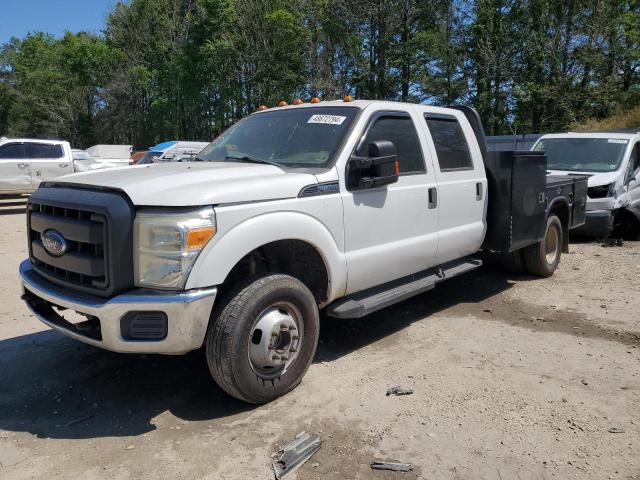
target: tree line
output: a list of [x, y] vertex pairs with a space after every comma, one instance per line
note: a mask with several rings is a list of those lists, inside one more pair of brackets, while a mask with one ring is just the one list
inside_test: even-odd
[[339, 98], [347, 94], [362, 99], [384, 99], [437, 104], [468, 104], [478, 109], [488, 134], [526, 133], [560, 131], [586, 119], [601, 118], [640, 104], [640, 0], [130, 0], [117, 2], [108, 14], [102, 35], [66, 33], [61, 39], [38, 31], [0, 46], [0, 135], [66, 138], [79, 148], [98, 143], [126, 143], [142, 149], [169, 139], [209, 140], [262, 104], [274, 107], [280, 99]]

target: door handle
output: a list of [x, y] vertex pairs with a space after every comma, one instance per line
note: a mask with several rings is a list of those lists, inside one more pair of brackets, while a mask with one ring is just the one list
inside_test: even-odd
[[428, 207], [429, 209], [433, 209], [437, 207], [437, 188], [433, 187], [428, 189]]
[[66, 168], [70, 165], [67, 163], [60, 163], [59, 166], [61, 168]]
[[29, 166], [29, 164], [27, 163], [19, 163], [17, 164], [18, 168], [19, 168], [23, 169]]
[[482, 182], [477, 182], [476, 185], [476, 200], [479, 201], [483, 199], [483, 189]]

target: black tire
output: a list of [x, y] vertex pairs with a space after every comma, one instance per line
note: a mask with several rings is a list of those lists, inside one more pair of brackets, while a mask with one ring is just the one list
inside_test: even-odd
[[626, 210], [620, 210], [616, 216], [614, 232], [612, 233], [612, 237], [617, 238], [622, 238], [629, 241], [635, 241], [640, 239], [640, 222], [633, 214]]
[[562, 250], [563, 240], [563, 231], [561, 222], [557, 216], [552, 214], [548, 216], [545, 234], [545, 238], [539, 242], [523, 249], [523, 256], [527, 271], [534, 275], [542, 277], [551, 277], [559, 265]]
[[513, 274], [521, 275], [527, 273], [527, 269], [525, 265], [523, 253], [522, 249], [510, 253], [502, 255], [502, 264], [505, 269], [509, 272]]
[[[269, 402], [287, 393], [299, 384], [313, 360], [317, 346], [319, 334], [319, 314], [314, 296], [302, 282], [290, 276], [279, 274], [272, 274], [247, 280], [239, 285], [227, 295], [228, 301], [222, 303], [215, 311], [208, 329], [206, 343], [206, 357], [211, 374], [219, 386], [230, 395], [247, 403], [258, 404]], [[259, 320], [274, 309], [282, 313], [281, 308], [288, 308], [296, 311], [291, 316], [296, 319], [296, 325], [301, 322], [300, 335], [295, 350], [295, 356], [282, 372], [276, 369], [272, 373], [260, 370], [252, 362], [250, 341], [256, 346], [254, 329]], [[260, 330], [258, 342], [263, 334]], [[291, 338], [288, 345], [293, 345]], [[287, 355], [294, 355], [288, 351]]]

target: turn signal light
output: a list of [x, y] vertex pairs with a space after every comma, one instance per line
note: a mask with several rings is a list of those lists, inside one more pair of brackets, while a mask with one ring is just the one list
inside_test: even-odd
[[349, 95], [347, 95], [343, 97], [343, 102], [351, 102], [353, 101], [353, 97]]
[[396, 159], [395, 162], [395, 175], [398, 176], [399, 176], [400, 172], [400, 169], [399, 160]]
[[188, 250], [198, 250], [204, 247], [210, 238], [214, 235], [215, 231], [213, 226], [207, 226], [203, 227], [197, 227], [189, 229], [186, 233], [186, 245]]
[[282, 100], [278, 103], [278, 107], [283, 107], [288, 105], [288, 103], [286, 101]]
[[310, 101], [310, 103], [315, 104], [315, 103], [319, 103], [321, 100], [317, 97], [313, 97]]
[[293, 105], [299, 105], [303, 103], [301, 99], [298, 98], [293, 101]]

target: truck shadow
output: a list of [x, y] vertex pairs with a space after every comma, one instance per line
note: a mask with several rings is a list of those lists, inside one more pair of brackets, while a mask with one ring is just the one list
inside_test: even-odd
[[[131, 355], [115, 354], [82, 344], [49, 330], [0, 341], [0, 430], [28, 432], [40, 438], [80, 439], [113, 436], [134, 436], [155, 430], [154, 418], [167, 411], [182, 420], [211, 422], [256, 408], [229, 397], [211, 380], [202, 350], [183, 356]], [[511, 283], [503, 272], [484, 270], [453, 279], [431, 291], [361, 320], [348, 321], [323, 318], [320, 343], [315, 362], [332, 361], [404, 328], [415, 321], [429, 321], [428, 316], [457, 304], [479, 302], [510, 287]]]
[[[345, 320], [335, 319], [323, 316], [320, 343], [316, 356], [316, 362], [331, 361], [391, 335], [418, 321], [429, 321], [428, 317], [446, 309], [463, 304], [476, 304], [510, 288], [513, 283], [507, 273], [497, 266], [490, 265], [471, 273], [447, 281], [435, 287], [435, 289], [370, 315], [363, 319]], [[533, 277], [517, 277], [521, 281], [535, 278]]]

